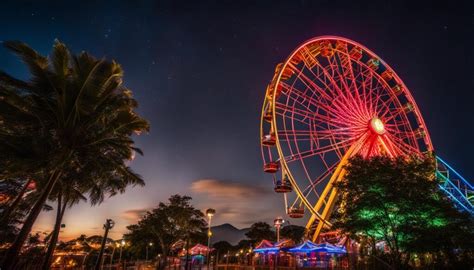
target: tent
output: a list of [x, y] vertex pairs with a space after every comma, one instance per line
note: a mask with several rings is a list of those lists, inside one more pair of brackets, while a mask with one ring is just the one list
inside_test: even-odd
[[280, 247], [278, 248], [285, 250], [290, 247], [293, 247], [295, 244], [293, 240], [289, 239], [283, 239], [273, 245], [276, 247]]
[[203, 254], [205, 255], [212, 251], [214, 249], [208, 247], [201, 244], [197, 244], [191, 248], [190, 249], [190, 254], [193, 255]]
[[346, 249], [343, 247], [333, 245], [329, 243], [321, 243], [323, 244], [319, 244], [315, 245], [317, 246], [315, 250], [312, 251], [315, 252], [321, 252], [335, 254], [343, 254], [347, 253]]
[[347, 253], [346, 249], [343, 247], [336, 246], [328, 243], [316, 244], [308, 240], [307, 239], [304, 243], [298, 246], [289, 249], [289, 252], [298, 253], [323, 252], [326, 253], [340, 254], [344, 254]]
[[269, 241], [264, 239], [257, 245], [253, 251], [257, 253], [273, 252], [277, 252], [280, 248], [279, 247], [274, 245]]
[[318, 246], [314, 243], [308, 240], [307, 240], [302, 243], [302, 244], [295, 247], [291, 248], [288, 250], [289, 252], [298, 253], [304, 253], [313, 252], [317, 247]]

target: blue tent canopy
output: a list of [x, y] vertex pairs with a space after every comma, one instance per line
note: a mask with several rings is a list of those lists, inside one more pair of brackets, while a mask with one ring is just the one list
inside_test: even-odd
[[279, 248], [277, 247], [270, 247], [266, 248], [257, 248], [253, 250], [254, 252], [259, 253], [271, 252], [275, 252], [279, 251]]
[[308, 252], [312, 252], [317, 246], [316, 244], [308, 240], [307, 240], [302, 244], [293, 248], [290, 248], [289, 251], [292, 252], [298, 253], [299, 252], [304, 253]]
[[321, 252], [337, 254], [343, 254], [347, 253], [346, 249], [344, 247], [340, 247], [327, 243], [321, 243], [323, 244], [318, 244], [316, 250], [315, 248], [314, 252]]
[[328, 243], [316, 244], [308, 240], [302, 244], [293, 248], [289, 249], [290, 252], [299, 253], [321, 252], [327, 253], [338, 254], [343, 254], [347, 253], [346, 249], [343, 247], [339, 247]]

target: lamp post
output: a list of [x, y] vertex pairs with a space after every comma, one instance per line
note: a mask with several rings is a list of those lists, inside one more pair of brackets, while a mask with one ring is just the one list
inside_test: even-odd
[[251, 247], [249, 247], [247, 254], [249, 255], [248, 258], [248, 265], [252, 265], [253, 264], [253, 260], [252, 251], [253, 251]]
[[148, 247], [151, 246], [149, 247], [153, 246], [153, 243], [152, 242], [148, 243], [148, 245], [146, 247], [146, 260], [148, 263]]
[[277, 244], [280, 240], [280, 229], [282, 225], [284, 222], [283, 218], [281, 217], [277, 217], [274, 221], [274, 225], [276, 229], [277, 237]]
[[103, 239], [102, 240], [101, 247], [97, 261], [95, 267], [96, 270], [99, 270], [101, 265], [102, 259], [107, 238], [109, 230], [113, 228], [115, 224], [115, 222], [111, 219], [107, 219], [105, 224], [103, 226], [105, 230]]
[[123, 240], [121, 241], [120, 250], [119, 261], [119, 265], [120, 265], [122, 257], [122, 250], [126, 243], [125, 240]]
[[[276, 229], [277, 239], [277, 244], [279, 243], [280, 239], [280, 229], [284, 221], [282, 217], [277, 217], [274, 221], [274, 225]], [[275, 253], [274, 269], [276, 269], [278, 268], [277, 263], [278, 265], [278, 252]]]
[[211, 225], [212, 217], [215, 215], [216, 211], [215, 209], [210, 208], [206, 210], [206, 214], [208, 218], [208, 243], [207, 260], [207, 266], [208, 270], [210, 266], [210, 243], [212, 234], [211, 229]]
[[110, 264], [112, 267], [114, 254], [115, 253], [115, 249], [118, 247], [120, 247], [120, 244], [118, 243], [114, 243], [113, 248], [113, 249], [110, 261]]

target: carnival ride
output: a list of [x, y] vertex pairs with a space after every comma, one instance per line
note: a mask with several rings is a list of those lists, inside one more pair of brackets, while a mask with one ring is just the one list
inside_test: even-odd
[[[426, 126], [416, 103], [405, 84], [389, 65], [374, 53], [360, 44], [345, 38], [330, 36], [323, 36], [308, 40], [291, 53], [285, 62], [277, 65], [273, 78], [267, 87], [261, 115], [261, 147], [264, 164], [262, 170], [273, 175], [274, 191], [283, 194], [287, 215], [292, 218], [303, 218], [306, 214], [305, 209], [309, 211], [307, 227], [312, 233], [312, 240], [315, 241], [323, 228], [330, 226], [330, 218], [338, 193], [333, 184], [343, 178], [345, 174], [344, 166], [352, 156], [357, 155], [368, 157], [384, 154], [392, 157], [414, 155], [422, 156], [434, 150]], [[472, 185], [441, 159], [437, 157], [438, 169], [436, 173], [440, 188], [453, 200], [460, 209], [474, 213], [473, 206], [474, 193]]]

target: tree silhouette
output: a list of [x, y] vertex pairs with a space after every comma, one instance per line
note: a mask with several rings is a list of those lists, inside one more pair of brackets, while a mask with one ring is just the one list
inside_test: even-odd
[[275, 233], [272, 229], [272, 228], [268, 223], [264, 222], [257, 222], [253, 224], [252, 224], [249, 230], [245, 235], [255, 244], [263, 240], [275, 241], [276, 238]]

